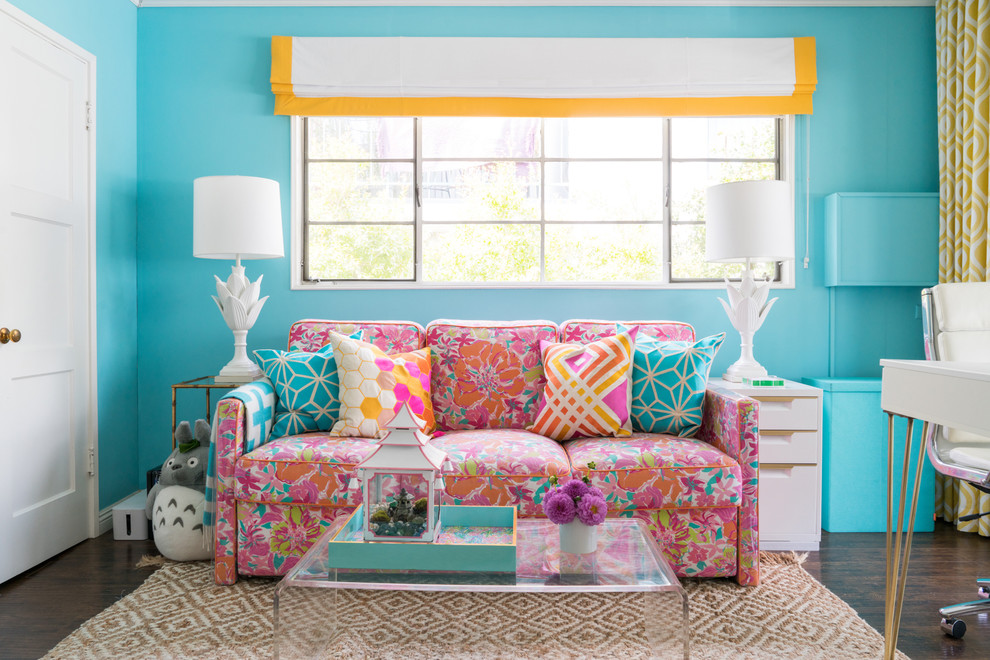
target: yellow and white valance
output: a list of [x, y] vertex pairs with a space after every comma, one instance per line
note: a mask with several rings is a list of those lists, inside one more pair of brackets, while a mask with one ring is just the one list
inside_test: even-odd
[[276, 96], [275, 114], [285, 115], [406, 116], [682, 116], [811, 114], [813, 93], [817, 82], [814, 38], [600, 38], [298, 37], [276, 36], [272, 38], [272, 89]]

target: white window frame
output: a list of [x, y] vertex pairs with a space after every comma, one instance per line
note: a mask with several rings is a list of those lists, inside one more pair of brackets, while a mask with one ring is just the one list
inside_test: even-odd
[[[461, 283], [375, 280], [359, 281], [307, 281], [303, 280], [304, 230], [304, 181], [302, 160], [305, 154], [303, 117], [293, 115], [290, 119], [291, 168], [290, 194], [291, 198], [291, 290], [383, 290], [406, 289], [521, 289], [540, 290], [551, 289], [675, 290], [692, 289], [725, 289], [724, 281], [690, 281], [671, 282], [669, 263], [662, 269], [662, 282], [546, 282], [493, 283], [473, 282]], [[795, 200], [795, 116], [790, 115], [782, 117], [779, 145], [781, 180], [786, 181]], [[794, 260], [781, 263], [780, 280], [770, 283], [773, 289], [795, 289], [795, 273]], [[664, 260], [670, 261], [670, 240], [664, 242]], [[666, 236], [670, 235], [669, 226], [665, 226]]]

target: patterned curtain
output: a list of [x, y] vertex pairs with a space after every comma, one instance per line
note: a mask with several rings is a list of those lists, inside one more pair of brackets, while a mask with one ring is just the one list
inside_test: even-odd
[[[988, 151], [990, 144], [990, 0], [936, 0], [936, 34], [938, 53], [938, 98], [940, 190], [939, 282], [988, 281], [988, 234]], [[956, 525], [958, 530], [990, 537], [990, 515], [982, 515], [972, 520], [962, 521], [960, 517], [990, 513], [990, 495], [982, 493], [966, 482], [937, 475], [935, 513]]]

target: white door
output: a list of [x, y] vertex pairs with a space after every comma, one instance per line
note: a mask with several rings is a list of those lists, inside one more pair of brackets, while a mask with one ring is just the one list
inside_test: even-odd
[[[91, 315], [92, 269], [91, 141], [87, 114], [94, 63], [56, 42], [61, 39], [5, 3], [0, 3], [0, 336], [0, 583], [87, 538], [95, 527], [95, 473], [90, 464], [90, 448], [95, 440], [95, 419]], [[3, 340], [19, 331], [19, 341]]]

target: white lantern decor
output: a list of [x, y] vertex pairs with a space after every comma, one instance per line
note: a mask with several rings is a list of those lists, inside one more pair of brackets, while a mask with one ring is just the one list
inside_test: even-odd
[[444, 487], [442, 471], [447, 458], [446, 453], [429, 444], [429, 437], [422, 433], [418, 422], [405, 403], [386, 426], [388, 432], [379, 440], [378, 447], [355, 468], [362, 489], [364, 506], [363, 537], [369, 541], [407, 541], [430, 542], [436, 540], [440, 525], [440, 500]]

